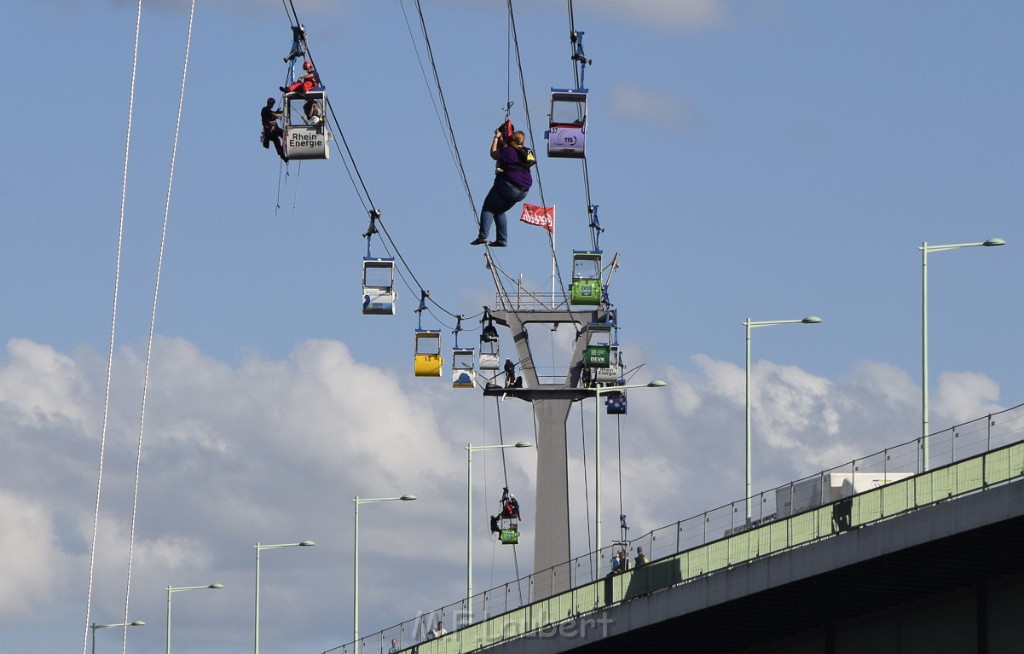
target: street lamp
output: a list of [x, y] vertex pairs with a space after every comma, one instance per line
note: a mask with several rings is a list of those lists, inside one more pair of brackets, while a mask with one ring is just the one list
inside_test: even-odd
[[659, 380], [654, 380], [645, 384], [606, 386], [602, 387], [598, 386], [591, 388], [595, 395], [595, 524], [595, 537], [594, 580], [598, 579], [599, 569], [599, 554], [601, 547], [601, 491], [600, 484], [601, 474], [600, 451], [600, 397], [602, 393], [623, 391], [638, 388], [658, 388], [666, 386], [666, 382]]
[[141, 620], [137, 620], [129, 623], [105, 624], [98, 624], [94, 623], [90, 625], [91, 633], [91, 650], [92, 654], [95, 654], [95, 634], [96, 630], [100, 629], [120, 627], [139, 626], [143, 626], [147, 623]]
[[260, 554], [261, 550], [277, 549], [291, 547], [308, 547], [315, 546], [315, 542], [311, 540], [305, 540], [297, 543], [281, 544], [262, 544], [258, 543], [254, 546], [256, 551], [255, 603], [254, 620], [254, 654], [259, 654], [259, 628], [260, 624], [259, 620], [260, 606]]
[[359, 578], [358, 574], [359, 552], [359, 505], [367, 503], [394, 501], [413, 501], [417, 499], [416, 495], [407, 494], [399, 497], [373, 498], [361, 498], [357, 496], [353, 499], [354, 505], [354, 545], [353, 598], [353, 647], [356, 654], [360, 651], [358, 643], [359, 605]]
[[927, 471], [929, 467], [929, 440], [928, 373], [927, 282], [927, 257], [929, 252], [936, 252], [971, 247], [990, 247], [1006, 245], [1002, 238], [991, 238], [983, 242], [940, 245], [929, 245], [925, 242], [918, 248], [922, 254], [922, 450], [922, 471]]
[[487, 445], [474, 446], [470, 444], [466, 445], [467, 457], [467, 583], [466, 590], [467, 603], [465, 619], [467, 623], [471, 622], [472, 574], [472, 458], [473, 451], [482, 451], [494, 449], [515, 448], [528, 448], [532, 446], [529, 442], [521, 441], [513, 444]]
[[224, 586], [220, 583], [214, 583], [204, 586], [175, 587], [171, 586], [166, 587], [167, 595], [166, 626], [165, 649], [166, 654], [170, 654], [171, 650], [171, 620], [172, 594], [176, 592], [203, 589], [222, 589]]
[[788, 324], [817, 324], [822, 322], [821, 318], [813, 315], [801, 319], [795, 320], [760, 321], [752, 321], [748, 318], [744, 322], [746, 337], [745, 376], [745, 487], [746, 509], [746, 523], [750, 523], [752, 511], [751, 500], [751, 376], [751, 338], [750, 333], [752, 328]]

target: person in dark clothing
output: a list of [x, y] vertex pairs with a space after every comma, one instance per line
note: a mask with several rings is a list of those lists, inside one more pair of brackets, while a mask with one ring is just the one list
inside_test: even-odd
[[515, 365], [508, 357], [504, 363], [505, 381], [505, 388], [513, 387], [515, 383]]
[[521, 131], [516, 131], [506, 138], [501, 127], [495, 131], [490, 150], [490, 155], [497, 163], [495, 180], [482, 205], [478, 237], [471, 242], [472, 246], [486, 243], [492, 222], [495, 226], [495, 240], [488, 244], [492, 247], [505, 247], [507, 243], [507, 221], [506, 212], [525, 199], [532, 184], [532, 176], [529, 169], [535, 162], [533, 153], [524, 144], [526, 135]]
[[275, 111], [273, 107], [276, 101], [272, 97], [267, 99], [266, 105], [261, 112], [261, 120], [263, 128], [262, 139], [262, 144], [265, 149], [269, 149], [269, 143], [273, 142], [278, 155], [284, 160], [287, 161], [282, 142], [283, 130], [277, 121], [282, 115], [282, 111]]

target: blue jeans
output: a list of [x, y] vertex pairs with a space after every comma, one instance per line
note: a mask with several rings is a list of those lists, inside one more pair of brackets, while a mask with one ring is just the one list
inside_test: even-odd
[[507, 243], [507, 221], [506, 212], [526, 198], [528, 192], [521, 189], [502, 177], [498, 177], [484, 200], [480, 216], [480, 225], [479, 238], [487, 238], [493, 221], [495, 225], [495, 242]]

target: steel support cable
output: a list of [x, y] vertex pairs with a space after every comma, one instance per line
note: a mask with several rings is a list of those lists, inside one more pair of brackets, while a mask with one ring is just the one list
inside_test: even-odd
[[[350, 179], [365, 210], [369, 213], [379, 213], [356, 163], [355, 159], [332, 105], [328, 99], [326, 103], [332, 121], [345, 153], [342, 159]], [[419, 281], [380, 219], [378, 219], [382, 232], [386, 237], [396, 258], [402, 265], [420, 293], [426, 290]], [[452, 138], [454, 150], [471, 205], [473, 201], [468, 189], [468, 184], [454, 140], [454, 132], [449, 118], [447, 122]], [[433, 59], [421, 10], [420, 12], [421, 24], [432, 66]], [[445, 313], [454, 318], [460, 315], [450, 311], [431, 298], [431, 303]], [[294, 25], [300, 24], [292, 0], [288, 0], [294, 17]], [[305, 48], [309, 61], [315, 62], [306, 41]], [[414, 291], [399, 269], [399, 275], [410, 290]], [[434, 66], [435, 80], [441, 94], [440, 81]], [[447, 119], [448, 113], [446, 107], [444, 111]], [[442, 92], [440, 101], [444, 102]]]
[[[507, 5], [511, 34], [513, 42], [521, 96], [524, 106], [524, 110], [530, 142], [530, 147], [536, 151], [536, 143], [527, 94], [520, 50], [512, 3], [512, 0], [507, 0]], [[555, 269], [555, 273], [561, 292], [565, 296], [565, 287], [562, 280], [555, 250], [554, 237], [553, 232], [548, 232], [549, 246]], [[546, 208], [547, 204], [544, 192], [543, 182], [539, 165], [536, 169], [537, 186], [542, 206]]]
[[[358, 197], [365, 210], [369, 213], [377, 213], [376, 208], [364, 179], [359, 169], [332, 105], [328, 99], [326, 105], [337, 135], [342, 143], [345, 155], [341, 158]], [[388, 232], [382, 221], [378, 220], [382, 233], [386, 236], [397, 259], [401, 262], [409, 276], [413, 281], [416, 288], [421, 293], [425, 291], [409, 265]], [[453, 318], [459, 315], [446, 309], [435, 301], [431, 299], [431, 303]], [[294, 8], [294, 3], [288, 0], [294, 17], [294, 25], [300, 24], [297, 13]], [[314, 60], [309, 48], [308, 42], [305, 42], [305, 49], [310, 62], [314, 62], [314, 68], [316, 68]], [[413, 293], [413, 288], [404, 277], [399, 268], [399, 275]], [[450, 119], [448, 128], [451, 129]], [[462, 173], [464, 181], [466, 176]], [[438, 80], [438, 88], [440, 88]], [[470, 195], [470, 203], [472, 199]]]
[[[325, 104], [345, 154], [341, 159], [358, 198], [366, 211], [376, 208], [373, 202], [368, 189], [349, 146], [332, 105], [327, 98]], [[301, 24], [293, 0], [282, 0], [287, 14], [290, 26], [298, 28]], [[308, 60], [313, 64], [319, 78], [319, 71], [316, 67], [308, 42], [303, 35], [303, 45]], [[321, 84], [324, 81], [320, 77]]]
[[91, 605], [94, 582], [94, 576], [99, 517], [101, 502], [106, 439], [109, 427], [109, 418], [112, 372], [116, 331], [120, 275], [123, 243], [129, 157], [132, 131], [135, 89], [138, 61], [142, 5], [142, 0], [138, 0], [131, 71], [127, 123], [125, 142], [118, 231], [115, 262], [111, 325], [106, 374], [95, 504], [90, 549], [85, 623], [83, 629], [83, 654], [88, 651], [91, 619]]
[[[577, 34], [574, 22], [574, 13], [572, 0], [567, 0], [568, 17], [570, 30], [570, 34], [573, 38], [571, 45], [571, 59], [573, 62], [574, 78], [577, 89], [582, 85], [581, 62], [577, 60], [574, 42], [575, 35]], [[584, 191], [586, 200], [588, 220], [590, 219], [591, 213], [591, 209], [594, 205], [591, 197], [588, 165], [585, 156], [582, 160]], [[588, 225], [591, 229], [591, 233], [592, 249], [597, 250], [597, 237], [592, 225]]]
[[[495, 402], [499, 435], [499, 444], [504, 444], [503, 431], [503, 425], [501, 413], [500, 402], [501, 398], [495, 397]], [[500, 452], [501, 453], [504, 484], [503, 488], [509, 488], [505, 447]], [[513, 554], [515, 575], [515, 579], [520, 579], [517, 544], [513, 544]], [[520, 596], [520, 601], [522, 604], [523, 598], [522, 588], [517, 584]]]
[[[195, 8], [195, 0], [191, 0], [190, 11], [175, 128], [170, 162], [162, 228], [151, 311], [140, 414], [136, 465], [133, 492], [132, 514], [130, 527], [125, 604], [124, 623], [129, 624], [129, 608], [134, 549], [138, 510], [138, 497], [141, 474], [141, 466], [145, 419], [150, 374], [152, 365], [152, 353], [159, 291], [166, 241], [167, 229], [177, 151], [178, 147], [187, 75], [190, 57], [190, 47], [193, 28]], [[123, 639], [123, 652], [126, 652], [128, 631], [125, 627]]]
[[479, 217], [462, 160], [449, 113], [444, 96], [443, 90], [432, 49], [420, 0], [415, 0], [416, 7], [420, 21], [421, 30], [428, 58], [430, 63], [439, 100], [450, 137], [453, 150], [456, 158], [457, 166], [470, 206], [475, 222], [479, 225]]
[[401, 0], [400, 4], [406, 24], [407, 29], [413, 49], [416, 55], [418, 65], [425, 85], [427, 89], [438, 125], [441, 129], [453, 163], [457, 168], [459, 164], [451, 141], [445, 130], [444, 122], [434, 93], [423, 64], [423, 60], [418, 47], [416, 41], [405, 5], [405, 0]]

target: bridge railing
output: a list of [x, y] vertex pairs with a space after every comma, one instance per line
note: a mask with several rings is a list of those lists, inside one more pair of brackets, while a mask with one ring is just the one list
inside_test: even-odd
[[[412, 618], [359, 640], [324, 652], [347, 654], [388, 652], [393, 638], [402, 650], [416, 646], [418, 654], [460, 654], [512, 638], [602, 628], [596, 611], [631, 598], [675, 585], [730, 566], [744, 563], [907, 511], [999, 484], [1024, 479], [1024, 404], [931, 434], [927, 467], [924, 461], [924, 439], [916, 439], [751, 497], [749, 519], [746, 498], [654, 530], [630, 542], [626, 548], [631, 556], [642, 546], [651, 563], [611, 574], [610, 559], [622, 546], [610, 546], [516, 580]], [[430, 640], [429, 631], [440, 621], [451, 633]]]

